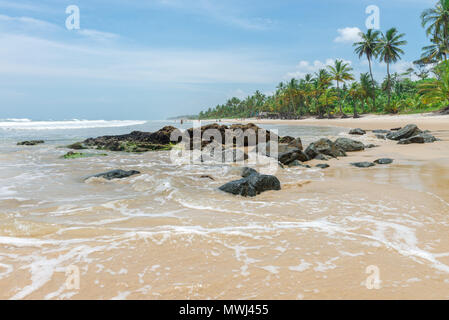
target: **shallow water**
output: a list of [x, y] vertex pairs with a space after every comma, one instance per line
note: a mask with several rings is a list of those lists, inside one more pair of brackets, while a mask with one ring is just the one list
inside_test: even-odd
[[[170, 161], [169, 152], [155, 152], [143, 154], [111, 153], [107, 156], [72, 160], [60, 159], [69, 150], [57, 147], [92, 136], [127, 133], [134, 130], [155, 131], [170, 122], [148, 122], [131, 126], [105, 128], [55, 129], [1, 129], [0, 160], [0, 298], [50, 299], [81, 298], [105, 299], [220, 298], [258, 299], [361, 298], [449, 298], [449, 220], [448, 169], [445, 154], [431, 166], [420, 158], [398, 157], [394, 165], [366, 170], [352, 168], [347, 165], [352, 159], [333, 160], [329, 170], [297, 168], [279, 169], [276, 173], [282, 184], [282, 191], [265, 193], [255, 198], [234, 197], [218, 191], [219, 185], [238, 178], [234, 165], [181, 165]], [[300, 136], [305, 144], [321, 137], [345, 136], [348, 129], [292, 126], [277, 126], [280, 135]], [[140, 175], [119, 181], [83, 180], [86, 176], [116, 168], [141, 171]], [[379, 268], [381, 285], [379, 291], [366, 288], [368, 266]], [[389, 142], [377, 142], [386, 145], [356, 156], [368, 157], [391, 152]], [[66, 282], [73, 267], [80, 272], [80, 288], [69, 287]], [[46, 139], [46, 144], [33, 147], [15, 146], [17, 140]], [[360, 137], [363, 142], [372, 142], [373, 137]], [[201, 179], [202, 174], [215, 179]]]

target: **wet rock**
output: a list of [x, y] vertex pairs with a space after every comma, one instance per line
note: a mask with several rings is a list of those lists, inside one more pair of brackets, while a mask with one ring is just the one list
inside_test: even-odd
[[[236, 141], [244, 141], [244, 146], [252, 146], [257, 144], [260, 142], [267, 142], [271, 141], [271, 134], [275, 140], [279, 140], [278, 136], [270, 133], [270, 131], [263, 129], [252, 123], [247, 124], [234, 124], [229, 127], [230, 130], [233, 130]], [[250, 133], [255, 133], [254, 137], [249, 136]], [[263, 141], [259, 141], [259, 137], [263, 137]]]
[[33, 140], [29, 141], [26, 141], [18, 142], [17, 145], [24, 146], [34, 146], [39, 144], [43, 144], [46, 143], [42, 140]]
[[88, 148], [86, 147], [80, 142], [77, 142], [73, 144], [67, 146], [68, 149], [79, 150], [83, 150]]
[[279, 143], [283, 143], [288, 144], [295, 140], [295, 138], [290, 136], [286, 136], [284, 137], [280, 137], [279, 139]]
[[350, 130], [349, 134], [354, 135], [365, 135], [366, 133], [366, 131], [360, 128], [358, 128]]
[[394, 160], [389, 158], [381, 158], [383, 159], [378, 159], [374, 161], [374, 163], [382, 165], [391, 164], [392, 164]]
[[305, 152], [309, 159], [314, 159], [320, 154], [322, 154], [335, 158], [342, 156], [346, 156], [346, 155], [345, 151], [335, 145], [331, 140], [324, 138], [310, 144], [307, 148]]
[[172, 143], [178, 143], [171, 141], [171, 134], [178, 129], [171, 126], [167, 126], [154, 133], [135, 131], [129, 134], [113, 136], [103, 136], [95, 138], [90, 138], [84, 141], [82, 144], [87, 147], [113, 151], [136, 152], [136, 153], [152, 151], [157, 151], [170, 150], [172, 147]]
[[119, 169], [118, 170], [114, 170], [103, 173], [98, 174], [88, 177], [87, 179], [94, 177], [99, 178], [103, 178], [107, 180], [120, 179], [126, 178], [135, 175], [140, 174], [140, 172], [134, 170], [126, 171]]
[[69, 152], [63, 156], [61, 157], [64, 159], [73, 159], [84, 158], [100, 156], [107, 156], [107, 154], [90, 153], [86, 153], [74, 152], [71, 151]]
[[267, 143], [261, 143], [256, 146], [251, 152], [257, 153], [270, 157], [275, 157], [280, 154], [286, 152], [290, 149], [291, 149], [288, 144], [281, 144], [279, 143], [277, 144], [271, 141]]
[[309, 159], [307, 155], [302, 151], [299, 149], [293, 149], [279, 155], [278, 160], [281, 164], [287, 165], [296, 160], [298, 160], [302, 162], [308, 161]]
[[302, 164], [300, 161], [296, 160], [292, 162], [287, 166], [290, 167], [298, 167], [311, 168], [311, 166]]
[[399, 127], [390, 129], [392, 131], [398, 131], [402, 129], [401, 127]]
[[244, 196], [245, 197], [254, 197], [259, 194], [266, 191], [273, 190], [281, 190], [281, 185], [279, 180], [275, 176], [267, 175], [261, 175], [257, 171], [248, 168], [242, 173], [246, 175], [242, 179], [229, 182], [219, 188], [220, 190], [231, 194]]
[[322, 154], [318, 154], [314, 159], [316, 160], [327, 161], [331, 159], [332, 159], [332, 157]]
[[375, 166], [375, 164], [371, 162], [357, 162], [355, 163], [351, 163], [351, 165], [352, 165], [359, 168], [366, 168]]
[[416, 143], [417, 144], [432, 143], [438, 140], [432, 135], [426, 133], [422, 133], [405, 139], [401, 139], [398, 143], [399, 144], [412, 144]]
[[288, 145], [289, 148], [295, 148], [301, 150], [303, 150], [303, 147], [302, 142], [300, 138], [295, 138], [294, 140], [290, 141], [290, 143]]
[[382, 134], [376, 134], [376, 138], [383, 140], [386, 140], [386, 136]]
[[327, 164], [317, 164], [316, 167], [318, 168], [325, 169], [331, 167]]
[[253, 174], [258, 174], [258, 173], [255, 169], [248, 167], [244, 167], [241, 172], [241, 176], [244, 178], [245, 178]]
[[364, 151], [365, 147], [363, 143], [358, 141], [346, 138], [339, 138], [335, 141], [335, 145], [346, 152]]
[[423, 132], [414, 124], [410, 124], [397, 131], [393, 132], [391, 132], [385, 136], [387, 139], [399, 141], [400, 140], [409, 138], [417, 135]]

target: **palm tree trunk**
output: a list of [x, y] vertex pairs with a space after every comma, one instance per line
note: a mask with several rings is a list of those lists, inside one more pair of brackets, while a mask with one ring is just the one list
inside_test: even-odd
[[354, 114], [353, 118], [359, 118], [358, 114], [357, 113], [356, 101], [354, 101], [353, 104], [353, 108]]
[[389, 110], [390, 108], [391, 94], [390, 77], [389, 62], [387, 62], [387, 87], [388, 101], [387, 106]]
[[375, 84], [373, 76], [372, 69], [371, 59], [372, 58], [368, 57], [369, 67], [372, 82], [373, 90], [373, 109], [376, 110], [376, 99]]
[[340, 113], [343, 117], [343, 113], [341, 99], [341, 94], [339, 86], [339, 81], [337, 81], [337, 89], [339, 96], [339, 105]]

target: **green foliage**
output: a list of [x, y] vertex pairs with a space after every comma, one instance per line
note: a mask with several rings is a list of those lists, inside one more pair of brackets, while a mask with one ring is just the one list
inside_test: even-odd
[[[255, 117], [262, 114], [276, 115], [281, 118], [298, 118], [305, 115], [316, 115], [321, 118], [327, 112], [329, 117], [338, 105], [340, 113], [353, 113], [355, 117], [360, 113], [408, 113], [433, 111], [447, 106], [449, 102], [449, 65], [447, 59], [449, 52], [449, 0], [439, 0], [433, 8], [425, 10], [420, 17], [432, 44], [423, 48], [423, 55], [415, 63], [418, 69], [408, 68], [404, 74], [390, 73], [391, 65], [399, 61], [404, 53], [402, 47], [408, 43], [404, 39], [405, 35], [398, 32], [397, 28], [391, 28], [384, 33], [379, 31], [369, 30], [365, 33], [361, 32], [359, 42], [354, 43], [354, 52], [360, 58], [367, 58], [369, 66], [369, 73], [360, 74], [360, 80], [355, 82], [350, 65], [340, 60], [336, 60], [333, 65], [319, 71], [313, 75], [308, 74], [301, 78], [279, 83], [274, 94], [266, 95], [259, 92], [242, 100], [235, 98], [229, 99], [226, 103], [199, 113], [199, 119], [244, 118]], [[371, 67], [374, 60], [378, 60], [387, 64], [385, 80], [379, 84], [374, 80]], [[432, 71], [434, 78], [428, 78]]]

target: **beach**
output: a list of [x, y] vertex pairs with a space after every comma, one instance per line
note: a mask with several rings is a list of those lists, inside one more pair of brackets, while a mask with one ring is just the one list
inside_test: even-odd
[[[360, 119], [304, 120], [222, 120], [223, 123], [251, 122], [302, 139], [305, 146], [318, 139], [346, 137], [378, 146], [327, 161], [313, 160], [308, 163], [312, 168], [296, 167], [279, 168], [275, 173], [282, 185], [281, 191], [269, 191], [252, 198], [229, 195], [218, 189], [222, 184], [240, 178], [232, 165], [181, 164], [172, 162], [168, 151], [139, 153], [108, 152], [108, 156], [69, 160], [59, 158], [68, 151], [60, 146], [95, 135], [159, 129], [167, 123], [125, 123], [120, 128], [97, 131], [91, 128], [70, 129], [87, 131], [70, 131], [70, 138], [56, 138], [47, 131], [1, 131], [6, 137], [0, 145], [0, 173], [2, 194], [0, 200], [0, 299], [15, 299], [449, 299], [449, 126], [449, 116], [414, 115], [386, 116], [368, 115]], [[397, 141], [379, 139], [370, 130], [399, 128], [412, 123], [442, 140], [424, 144], [397, 145]], [[142, 173], [124, 180], [83, 179], [89, 175], [117, 168], [137, 170]], [[32, 147], [16, 146], [17, 139], [44, 135], [55, 141]], [[390, 157], [394, 164], [355, 169], [350, 163]], [[67, 280], [75, 269], [79, 274], [79, 286], [67, 286]], [[368, 130], [367, 135], [355, 136], [347, 134], [353, 127]], [[378, 281], [374, 287], [369, 285], [373, 269]], [[314, 166], [326, 162], [330, 167], [324, 170]], [[68, 136], [61, 130], [58, 137]]]

